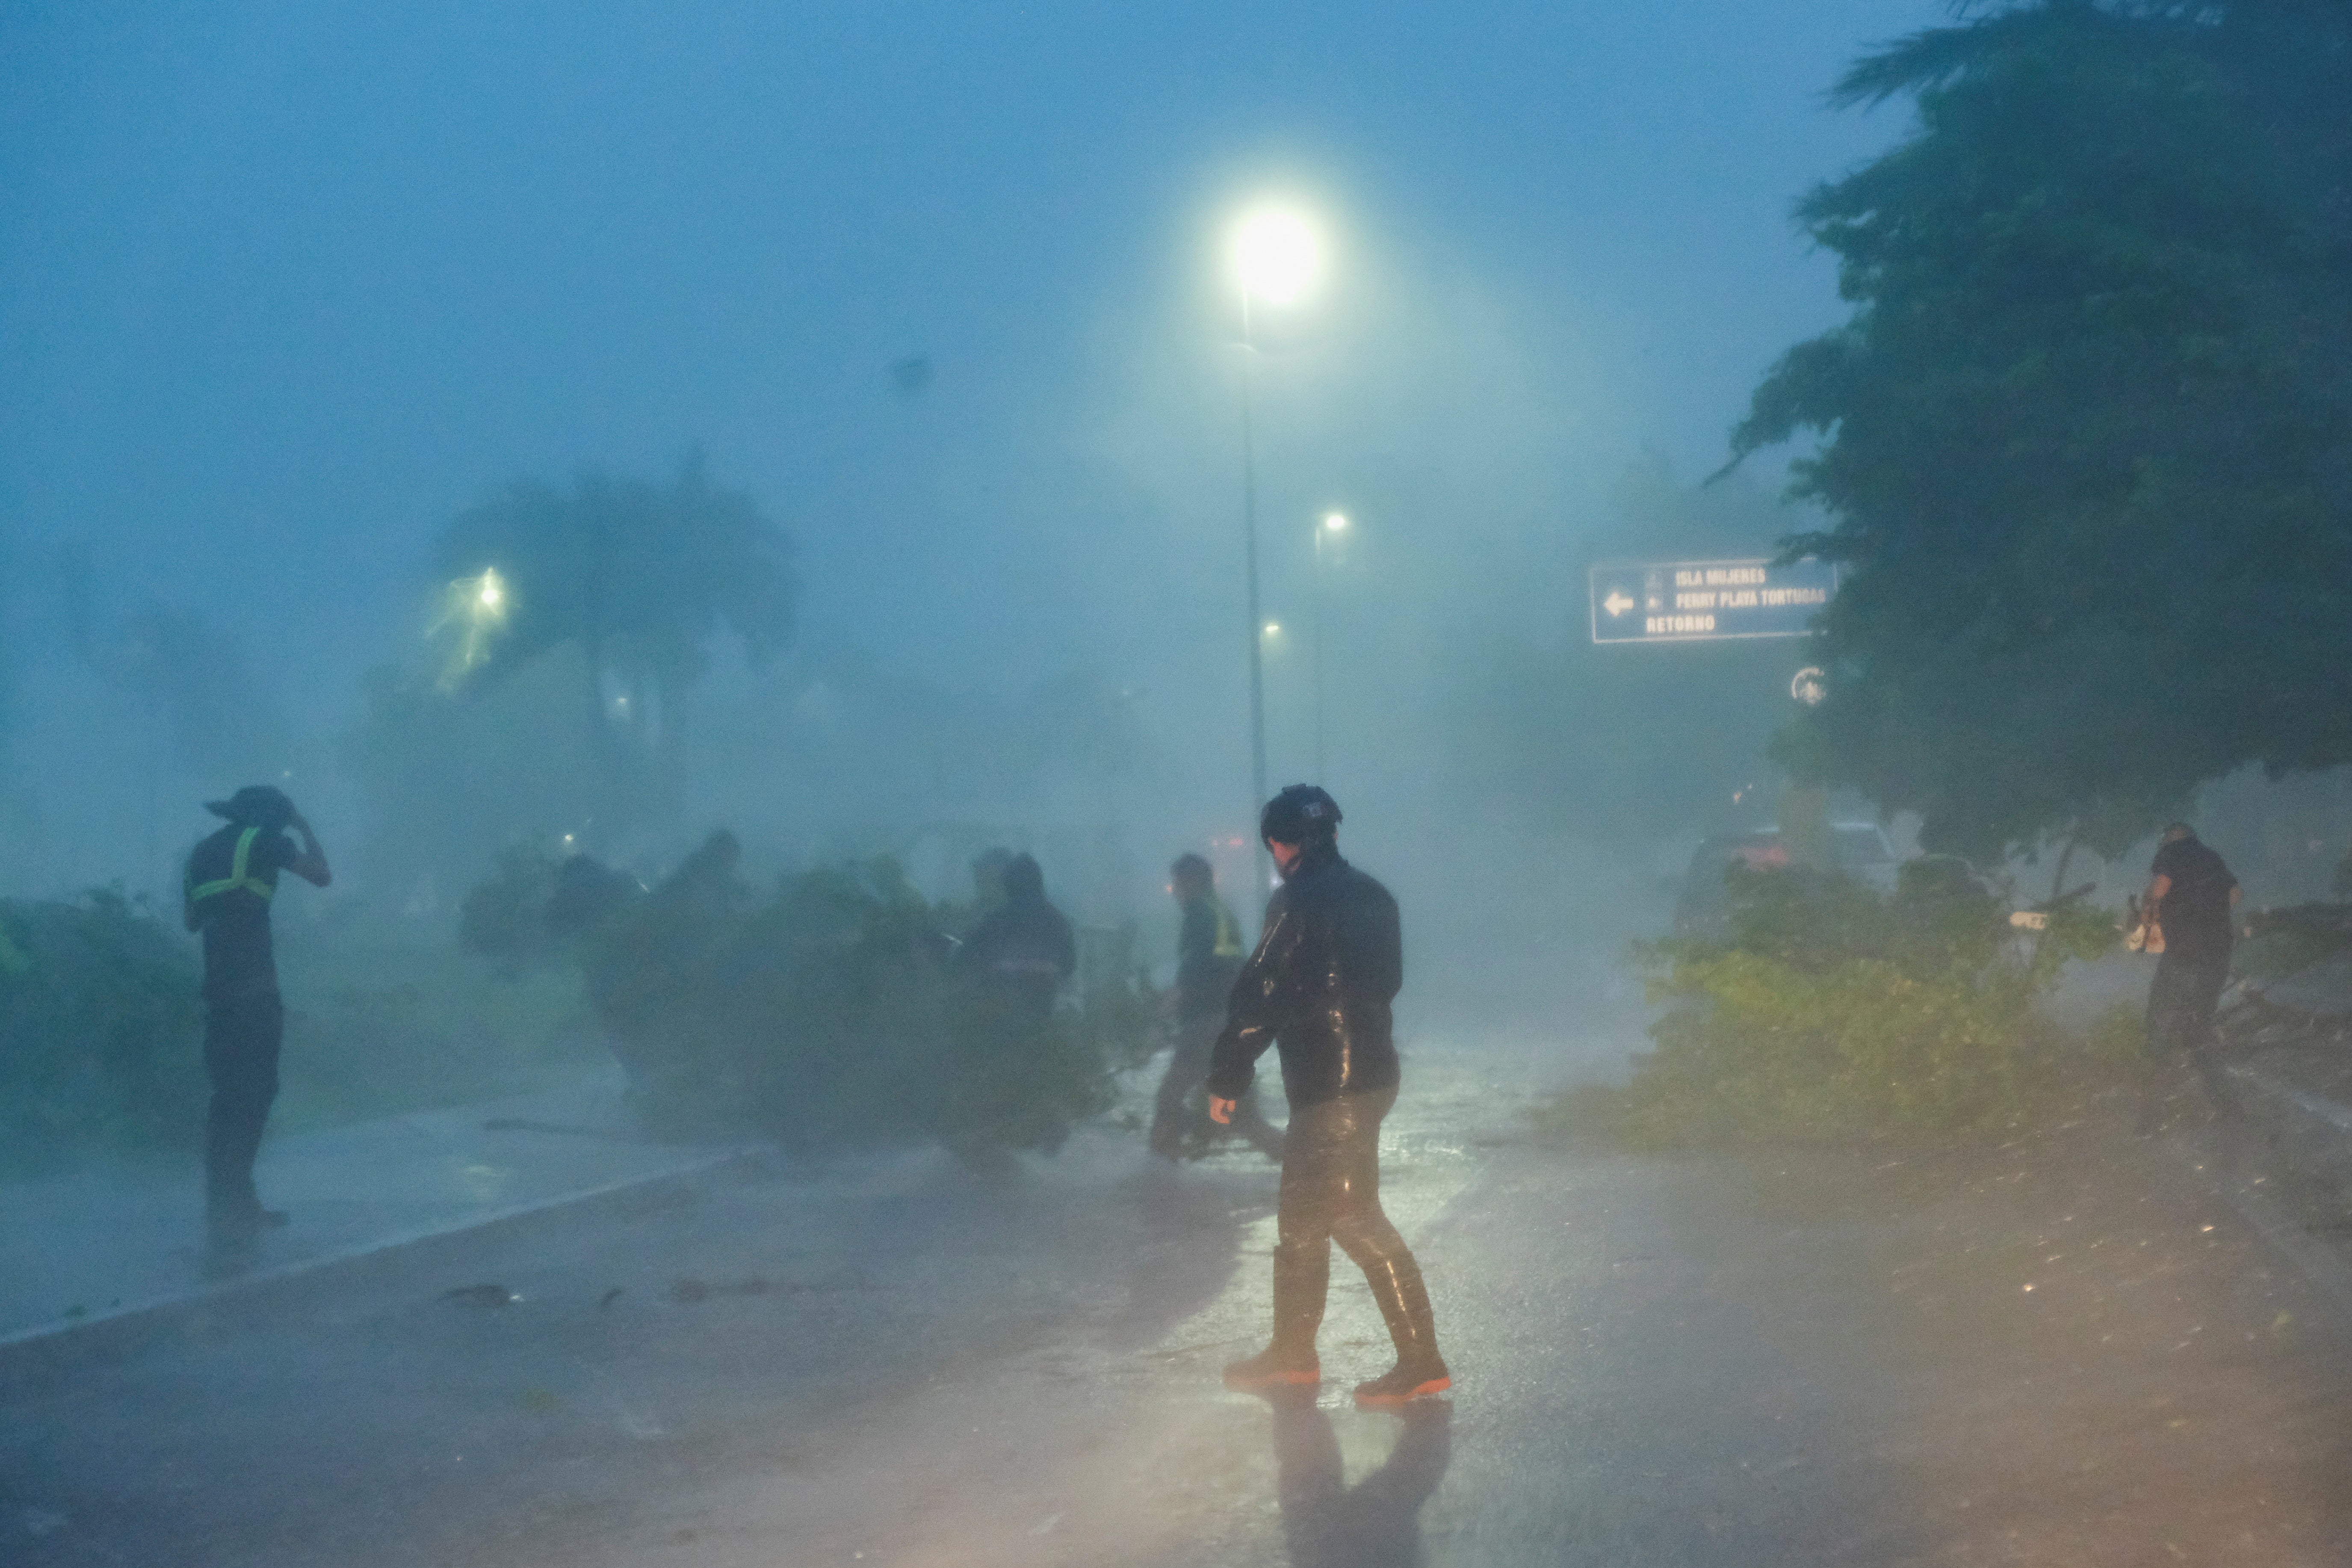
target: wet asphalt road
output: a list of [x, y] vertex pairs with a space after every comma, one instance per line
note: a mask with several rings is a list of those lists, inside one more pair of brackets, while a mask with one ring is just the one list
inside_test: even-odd
[[[1429, 1272], [1458, 1392], [1406, 1419], [1353, 1412], [1344, 1384], [1385, 1368], [1385, 1342], [1359, 1281], [1337, 1268], [1320, 1402], [1273, 1405], [1219, 1389], [1215, 1370], [1264, 1332], [1273, 1173], [1244, 1155], [1155, 1175], [1123, 1134], [1090, 1135], [1023, 1181], [984, 1183], [929, 1154], [875, 1161], [825, 1175], [752, 1170], [635, 1214], [546, 1225], [404, 1277], [213, 1319], [112, 1363], [0, 1372], [0, 1563], [56, 1564], [1502, 1563], [2352, 1563], [2352, 1373], [2340, 1308], [2269, 1249], [2225, 1201], [2194, 1143], [2135, 1141], [2107, 1114], [2003, 1148], [1658, 1162], [1532, 1141], [1520, 1094], [1471, 1058], [1416, 1060], [1386, 1145], [1386, 1197]], [[489, 1281], [522, 1299], [488, 1309], [442, 1293]]]

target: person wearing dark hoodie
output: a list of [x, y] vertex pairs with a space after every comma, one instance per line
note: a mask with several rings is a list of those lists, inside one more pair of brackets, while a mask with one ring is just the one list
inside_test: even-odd
[[184, 924], [203, 938], [205, 1012], [204, 1058], [211, 1087], [205, 1141], [207, 1236], [217, 1249], [249, 1246], [262, 1229], [287, 1224], [287, 1215], [262, 1206], [252, 1175], [269, 1110], [277, 1093], [284, 1015], [275, 966], [270, 914], [280, 872], [289, 871], [322, 889], [332, 879], [326, 858], [309, 824], [282, 790], [253, 784], [205, 807], [226, 824], [195, 846], [186, 863], [184, 885]]
[[1034, 857], [1020, 853], [1006, 862], [1002, 874], [1003, 902], [990, 911], [962, 945], [957, 956], [957, 967], [1011, 1001], [1024, 1018], [1041, 1022], [1052, 1013], [1058, 993], [1076, 969], [1076, 943], [1070, 921], [1046, 899], [1041, 868]]
[[[1158, 1089], [1148, 1144], [1155, 1153], [1172, 1161], [1181, 1155], [1184, 1140], [1184, 1107], [1192, 1090], [1204, 1080], [1234, 984], [1247, 952], [1239, 923], [1216, 891], [1213, 868], [1202, 856], [1187, 852], [1171, 864], [1170, 889], [1181, 910], [1177, 973], [1166, 1005], [1175, 1037], [1170, 1064]], [[1280, 1161], [1283, 1137], [1246, 1096], [1234, 1112], [1231, 1126], [1269, 1159]]]
[[1320, 787], [1294, 784], [1264, 807], [1259, 830], [1284, 879], [1267, 906], [1262, 936], [1235, 983], [1207, 1081], [1212, 1119], [1228, 1123], [1253, 1080], [1255, 1061], [1276, 1046], [1291, 1115], [1285, 1134], [1274, 1265], [1274, 1335], [1268, 1350], [1224, 1369], [1226, 1385], [1254, 1392], [1320, 1384], [1315, 1341], [1327, 1302], [1330, 1245], [1335, 1240], [1365, 1274], [1396, 1347], [1397, 1366], [1353, 1391], [1359, 1406], [1392, 1409], [1451, 1387], [1450, 1373], [1436, 1347], [1432, 1309], [1418, 1263], [1379, 1205], [1379, 1125], [1396, 1100], [1402, 1073], [1392, 1037], [1391, 1005], [1403, 979], [1398, 903], [1383, 886], [1340, 857], [1335, 838], [1342, 814]]

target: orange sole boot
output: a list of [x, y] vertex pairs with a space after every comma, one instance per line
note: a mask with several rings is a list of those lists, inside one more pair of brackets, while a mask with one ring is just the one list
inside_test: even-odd
[[1354, 1402], [1361, 1409], [1398, 1408], [1416, 1400], [1445, 1392], [1452, 1387], [1450, 1373], [1442, 1363], [1431, 1368], [1410, 1369], [1401, 1366], [1380, 1377], [1359, 1384], [1354, 1391]]

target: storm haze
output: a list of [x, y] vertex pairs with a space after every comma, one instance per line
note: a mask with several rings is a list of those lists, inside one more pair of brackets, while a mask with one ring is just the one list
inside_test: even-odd
[[[1465, 10], [687, 6], [32, 8], [9, 24], [0, 226], [0, 526], [5, 537], [14, 867], [38, 885], [167, 888], [202, 800], [245, 781], [231, 759], [169, 742], [170, 715], [87, 654], [92, 634], [163, 611], [198, 620], [238, 673], [204, 711], [268, 709], [284, 738], [243, 772], [277, 763], [352, 834], [368, 805], [346, 764], [366, 672], [421, 658], [432, 541], [454, 515], [512, 480], [665, 474], [693, 451], [790, 532], [802, 586], [798, 635], [781, 666], [744, 672], [728, 656], [696, 694], [695, 764], [675, 838], [724, 818], [785, 855], [897, 847], [910, 818], [975, 818], [1036, 832], [950, 743], [923, 747], [922, 702], [1008, 733], [1059, 682], [1123, 707], [1120, 766], [1077, 775], [1050, 811], [1120, 835], [1139, 902], [1174, 848], [1246, 829], [1248, 774], [1240, 538], [1239, 328], [1224, 232], [1249, 203], [1287, 199], [1323, 226], [1330, 265], [1314, 299], [1265, 328], [1256, 416], [1268, 657], [1269, 765], [1277, 784], [1312, 770], [1306, 665], [1316, 519], [1339, 508], [1356, 526], [1325, 583], [1327, 777], [1375, 862], [1424, 850], [1447, 775], [1440, 663], [1481, 625], [1557, 644], [1581, 622], [1581, 564], [1622, 518], [1628, 473], [1664, 469], [1688, 486], [1716, 468], [1753, 379], [1785, 344], [1834, 319], [1833, 273], [1787, 221], [1793, 193], [1885, 142], [1900, 120], [1825, 113], [1818, 93], [1853, 45], [1933, 19], [1929, 5]], [[742, 710], [768, 691], [808, 717], [832, 702], [902, 710], [863, 742], [768, 722], [774, 747], [838, 751], [824, 767], [751, 744]], [[383, 896], [398, 868], [366, 863], [352, 890]]]

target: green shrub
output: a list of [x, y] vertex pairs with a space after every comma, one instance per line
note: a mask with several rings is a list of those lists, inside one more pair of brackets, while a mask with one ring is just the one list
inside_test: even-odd
[[890, 859], [822, 868], [788, 876], [763, 900], [732, 879], [733, 854], [714, 840], [657, 889], [616, 910], [587, 952], [587, 992], [649, 1115], [670, 1127], [731, 1127], [765, 1131], [806, 1147], [935, 1139], [976, 1160], [1008, 1150], [1057, 1148], [1075, 1122], [1110, 1104], [1108, 1063], [1133, 1055], [1128, 1033], [1149, 1025], [1150, 1005], [1130, 983], [1097, 985], [1085, 1005], [1038, 1021], [950, 969], [945, 910], [925, 901]]
[[19, 1172], [89, 1147], [184, 1149], [199, 1142], [206, 1092], [201, 1063], [202, 1007], [198, 967], [189, 945], [160, 919], [115, 890], [99, 889], [74, 901], [0, 900], [0, 1080], [9, 1087], [0, 1100], [0, 1163]]
[[1675, 940], [1637, 946], [1652, 1000], [1667, 1007], [1650, 1031], [1655, 1046], [1623, 1088], [1585, 1087], [1559, 1101], [1552, 1114], [1571, 1125], [1604, 1129], [1639, 1146], [1759, 1139], [1841, 1139], [1903, 1131], [1962, 1130], [2011, 1119], [2089, 1059], [2036, 1011], [2066, 961], [2100, 952], [2115, 937], [2110, 917], [2075, 903], [2061, 905], [2042, 934], [2021, 932], [2007, 921], [2007, 903], [1955, 860], [1927, 859], [1906, 864], [1891, 895], [1840, 876], [1792, 870], [1732, 872], [1730, 935], [1721, 941]]

